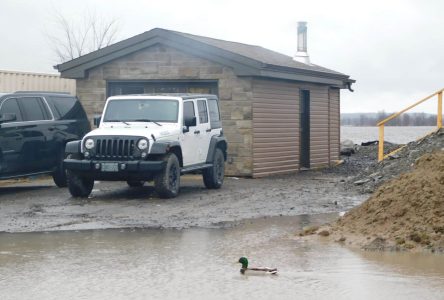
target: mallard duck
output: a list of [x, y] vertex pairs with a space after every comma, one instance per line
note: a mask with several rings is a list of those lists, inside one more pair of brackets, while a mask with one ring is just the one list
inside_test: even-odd
[[245, 275], [247, 272], [251, 274], [252, 273], [251, 271], [259, 272], [263, 272], [265, 274], [270, 274], [274, 275], [277, 274], [277, 268], [259, 267], [255, 267], [249, 268], [248, 265], [248, 259], [245, 257], [241, 257], [238, 262], [242, 264], [242, 268], [240, 269], [240, 273]]

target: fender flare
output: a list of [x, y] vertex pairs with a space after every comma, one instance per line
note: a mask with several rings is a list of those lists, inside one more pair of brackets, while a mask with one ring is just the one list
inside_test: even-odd
[[218, 146], [222, 151], [224, 155], [224, 159], [226, 162], [227, 158], [227, 142], [225, 136], [213, 136], [211, 139], [207, 156], [206, 162], [208, 163], [212, 163], [213, 161], [214, 156], [213, 154], [215, 150]]
[[170, 151], [169, 150], [169, 149], [175, 147], [179, 147], [180, 149], [180, 143], [177, 141], [173, 141], [171, 142], [154, 142], [151, 147], [149, 154], [164, 154]]
[[71, 141], [66, 143], [65, 150], [65, 155], [70, 154], [80, 154], [81, 152], [81, 140], [77, 140], [75, 141]]

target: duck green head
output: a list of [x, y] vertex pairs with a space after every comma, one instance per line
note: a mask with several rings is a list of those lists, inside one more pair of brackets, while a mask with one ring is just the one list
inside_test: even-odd
[[238, 262], [242, 264], [242, 269], [247, 269], [248, 267], [248, 259], [245, 257], [241, 257]]

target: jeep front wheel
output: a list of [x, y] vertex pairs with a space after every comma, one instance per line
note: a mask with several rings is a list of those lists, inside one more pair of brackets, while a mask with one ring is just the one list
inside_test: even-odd
[[[89, 178], [82, 177], [70, 170], [66, 170], [68, 186], [69, 191], [73, 197], [88, 197], [90, 194], [93, 188], [94, 184], [94, 180]], [[70, 155], [69, 154], [67, 158], [74, 158]]]
[[216, 148], [213, 159], [213, 164], [210, 168], [204, 169], [202, 173], [205, 186], [210, 189], [217, 189], [221, 187], [223, 183], [224, 177], [224, 154], [220, 148]]
[[180, 166], [179, 161], [177, 157], [174, 153], [169, 153], [162, 159], [166, 162], [165, 167], [160, 173], [156, 175], [154, 179], [155, 189], [161, 198], [172, 198], [177, 196], [179, 192], [180, 186]]
[[67, 185], [67, 180], [66, 171], [63, 164], [64, 156], [65, 158], [64, 151], [64, 147], [61, 147], [61, 150], [57, 158], [57, 165], [52, 175], [54, 183], [60, 188], [68, 186]]

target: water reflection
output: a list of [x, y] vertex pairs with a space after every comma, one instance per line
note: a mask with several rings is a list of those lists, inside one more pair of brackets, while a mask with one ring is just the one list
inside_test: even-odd
[[[329, 244], [318, 241], [302, 241], [294, 238], [295, 231], [310, 223], [323, 222], [334, 215], [288, 217], [254, 220], [230, 229], [148, 230], [114, 230], [71, 232], [0, 234], [0, 299], [210, 299], [382, 299], [438, 299], [444, 295], [444, 259], [437, 255], [369, 253], [351, 250], [336, 244]], [[239, 274], [240, 265], [235, 263], [240, 256], [247, 256], [251, 263], [278, 267], [280, 276], [243, 276]]]

